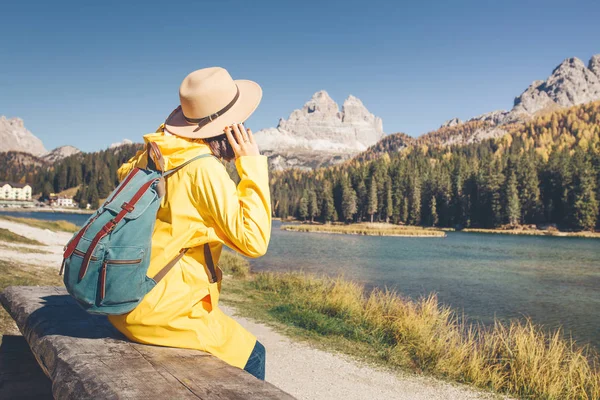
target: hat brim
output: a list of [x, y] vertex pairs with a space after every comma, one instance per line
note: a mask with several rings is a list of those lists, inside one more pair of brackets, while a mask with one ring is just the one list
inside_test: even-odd
[[170, 133], [187, 138], [208, 138], [224, 134], [224, 128], [230, 125], [243, 122], [248, 119], [258, 106], [262, 97], [262, 89], [257, 83], [249, 80], [234, 80], [239, 90], [239, 97], [233, 106], [222, 115], [205, 125], [199, 128], [197, 124], [187, 122], [180, 107], [177, 108], [168, 118], [165, 123], [165, 127]]

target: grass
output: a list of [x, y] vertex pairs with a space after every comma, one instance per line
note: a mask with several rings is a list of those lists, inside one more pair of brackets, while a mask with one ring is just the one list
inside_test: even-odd
[[427, 237], [444, 237], [445, 233], [441, 230], [433, 228], [424, 228], [416, 226], [406, 226], [383, 223], [357, 223], [348, 225], [338, 224], [312, 224], [290, 225], [282, 225], [281, 229], [290, 231], [303, 232], [317, 232], [343, 234], [352, 234], [378, 236], [404, 236]]
[[[62, 277], [58, 276], [57, 270], [53, 268], [41, 267], [19, 264], [12, 262], [0, 260], [0, 291], [4, 290], [6, 287], [16, 285], [21, 286], [33, 286], [38, 285], [43, 286], [47, 285], [54, 286], [63, 286]], [[17, 334], [18, 330], [13, 320], [3, 307], [0, 307], [0, 336], [4, 334]]]
[[235, 278], [247, 278], [250, 273], [250, 266], [247, 260], [238, 254], [231, 251], [223, 250], [220, 257], [219, 262], [219, 266], [222, 270], [224, 274], [233, 276]]
[[8, 220], [9, 221], [19, 223], [38, 228], [44, 229], [48, 229], [55, 232], [67, 232], [72, 233], [76, 232], [81, 228], [76, 225], [70, 222], [63, 220], [54, 221], [29, 218], [25, 218], [9, 216], [0, 214], [0, 219]]
[[44, 246], [44, 244], [36, 240], [25, 237], [17, 234], [8, 230], [9, 229], [0, 228], [0, 241], [4, 242], [24, 244], [33, 245], [37, 245]]
[[487, 327], [468, 323], [464, 318], [442, 304], [433, 295], [414, 301], [390, 291], [375, 290], [367, 294], [362, 286], [347, 280], [313, 276], [300, 273], [257, 273], [244, 280], [230, 280], [224, 284], [223, 301], [233, 305], [244, 314], [276, 325], [293, 335], [309, 340], [330, 350], [337, 350], [394, 368], [413, 371], [521, 398], [552, 399], [600, 399], [600, 376], [597, 353], [564, 338], [561, 331], [548, 333], [528, 320], [515, 320], [508, 324], [497, 323]]
[[36, 248], [19, 246], [15, 246], [7, 245], [3, 243], [0, 243], [0, 251], [3, 249], [20, 252], [21, 253], [26, 253], [33, 254], [31, 253], [40, 254], [52, 254], [52, 252]]

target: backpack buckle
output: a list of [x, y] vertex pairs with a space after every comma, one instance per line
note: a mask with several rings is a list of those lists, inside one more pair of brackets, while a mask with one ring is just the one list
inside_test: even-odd
[[107, 234], [109, 234], [114, 229], [117, 224], [114, 220], [110, 220], [106, 225], [102, 227], [102, 230]]
[[135, 208], [134, 206], [129, 204], [130, 203], [124, 202], [120, 207], [129, 213], [131, 213]]

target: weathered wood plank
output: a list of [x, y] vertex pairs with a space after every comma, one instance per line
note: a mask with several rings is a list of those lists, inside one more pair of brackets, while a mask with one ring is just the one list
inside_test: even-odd
[[19, 335], [4, 335], [1, 337], [0, 352], [0, 399], [23, 400], [52, 400], [52, 383], [40, 368], [27, 343], [23, 336]]
[[130, 342], [111, 325], [105, 317], [88, 314], [77, 305], [63, 287], [15, 287], [6, 288], [0, 295], [0, 301], [16, 322], [41, 367], [52, 382], [53, 396], [58, 399], [267, 399], [293, 399], [293, 397], [270, 384], [259, 380], [242, 370], [231, 366], [208, 354], [199, 351], [144, 345]]

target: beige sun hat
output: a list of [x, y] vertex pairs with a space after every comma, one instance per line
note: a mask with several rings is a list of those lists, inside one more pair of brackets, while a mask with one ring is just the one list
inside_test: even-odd
[[219, 67], [211, 67], [194, 71], [184, 78], [179, 90], [180, 104], [169, 116], [165, 122], [165, 128], [169, 133], [188, 138], [205, 138], [217, 136], [224, 133], [223, 130], [226, 126], [243, 122], [254, 112], [260, 102], [262, 95], [262, 89], [257, 83], [249, 80], [233, 80], [226, 69]]

